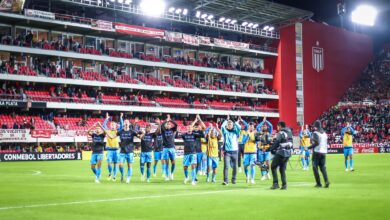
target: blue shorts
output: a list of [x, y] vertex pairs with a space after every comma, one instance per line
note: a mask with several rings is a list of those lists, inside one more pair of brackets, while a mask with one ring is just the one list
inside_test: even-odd
[[146, 163], [151, 163], [152, 161], [152, 152], [141, 152], [140, 157], [140, 162], [141, 164]]
[[257, 158], [259, 162], [264, 163], [262, 162], [269, 161], [270, 159], [270, 154], [272, 153], [268, 152], [263, 152], [262, 149], [259, 149], [258, 152], [258, 158]]
[[154, 160], [157, 161], [161, 160], [162, 156], [162, 151], [155, 151], [154, 154]]
[[256, 153], [244, 153], [243, 162], [243, 164], [244, 166], [255, 165], [256, 159]]
[[162, 152], [162, 160], [175, 160], [176, 156], [176, 152], [175, 148], [164, 148]]
[[206, 155], [202, 152], [200, 153], [196, 153], [197, 160], [197, 164], [201, 164], [202, 160], [206, 158]]
[[125, 163], [123, 162], [132, 163], [134, 162], [134, 153], [120, 153], [119, 158], [119, 163]]
[[214, 168], [218, 168], [219, 160], [219, 158], [217, 157], [208, 157], [207, 164], [208, 167], [214, 169]]
[[183, 166], [189, 166], [195, 164], [196, 166], [197, 162], [197, 155], [195, 154], [187, 154], [189, 155], [184, 155], [183, 164]]
[[103, 159], [103, 153], [92, 153], [90, 161], [91, 165], [96, 165], [98, 161], [102, 161]]
[[353, 155], [353, 148], [351, 147], [345, 147], [343, 148], [344, 154], [344, 156], [347, 157], [351, 155]]
[[119, 158], [119, 150], [107, 150], [107, 162], [110, 163], [117, 163]]
[[306, 147], [306, 149], [305, 151], [305, 147], [301, 146], [300, 145], [301, 156], [306, 157], [310, 157], [311, 152]]

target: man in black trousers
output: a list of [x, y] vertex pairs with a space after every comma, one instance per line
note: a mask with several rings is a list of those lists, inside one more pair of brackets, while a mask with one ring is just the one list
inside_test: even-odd
[[321, 181], [318, 169], [319, 168], [323, 176], [325, 183], [325, 188], [329, 188], [329, 182], [327, 173], [326, 168], [326, 161], [327, 147], [328, 145], [327, 140], [328, 138], [326, 133], [323, 129], [321, 125], [321, 122], [317, 120], [314, 124], [314, 129], [315, 131], [311, 139], [312, 145], [307, 149], [314, 149], [313, 152], [312, 163], [314, 175], [316, 183], [315, 187], [320, 188], [322, 187]]
[[282, 185], [281, 190], [287, 190], [287, 185], [286, 176], [285, 172], [289, 158], [291, 157], [293, 144], [292, 145], [293, 139], [291, 129], [287, 128], [285, 122], [280, 121], [277, 126], [278, 132], [271, 147], [266, 151], [271, 151], [272, 154], [275, 154], [271, 164], [271, 168], [273, 179], [273, 184], [271, 188], [272, 190], [279, 189], [279, 185], [277, 173], [277, 169], [279, 166], [280, 176], [281, 174]]

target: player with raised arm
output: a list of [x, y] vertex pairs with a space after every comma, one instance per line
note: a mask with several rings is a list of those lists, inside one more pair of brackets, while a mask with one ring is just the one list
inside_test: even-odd
[[196, 177], [197, 173], [196, 172], [197, 158], [196, 149], [197, 143], [197, 139], [203, 136], [204, 136], [203, 131], [194, 132], [194, 128], [195, 124], [199, 121], [199, 116], [197, 116], [195, 120], [189, 125], [187, 127], [187, 132], [180, 135], [180, 138], [182, 138], [184, 142], [184, 153], [183, 166], [185, 178], [184, 180], [184, 184], [185, 184], [189, 181], [188, 174], [188, 167], [191, 166], [191, 169], [192, 185], [196, 185]]
[[261, 166], [261, 176], [262, 176], [261, 180], [263, 181], [267, 179], [270, 179], [269, 169], [270, 165], [270, 159], [271, 153], [266, 150], [270, 147], [270, 146], [272, 139], [273, 125], [264, 117], [263, 121], [256, 126], [258, 142], [258, 151], [257, 155], [258, 157], [257, 159]]
[[130, 183], [132, 174], [132, 164], [134, 161], [134, 137], [137, 136], [137, 132], [131, 129], [130, 127], [130, 123], [128, 119], [124, 120], [123, 119], [123, 113], [121, 113], [120, 118], [120, 128], [122, 128], [123, 129], [118, 130], [117, 135], [120, 139], [120, 153], [118, 162], [119, 168], [121, 175], [121, 182], [124, 182], [124, 164], [126, 161], [128, 167], [127, 172], [127, 176], [126, 183]]
[[[246, 182], [248, 183], [255, 184], [255, 169], [257, 152], [256, 139], [256, 133], [255, 127], [253, 123], [248, 124], [247, 122], [240, 117], [239, 116], [239, 121], [240, 121], [244, 124], [246, 128], [248, 128], [246, 135], [243, 136], [244, 150], [244, 161], [243, 159], [244, 170], [246, 177]], [[250, 174], [248, 168], [248, 167], [250, 167]]]
[[210, 128], [207, 132], [206, 130], [207, 136], [207, 166], [207, 177], [206, 182], [210, 182], [210, 173], [212, 170], [212, 182], [215, 183], [216, 181], [216, 177], [219, 159], [219, 141], [222, 137], [222, 133], [217, 124], [216, 122], [214, 127], [212, 123]]
[[118, 153], [119, 147], [119, 143], [117, 135], [118, 130], [122, 130], [122, 128], [117, 129], [117, 124], [113, 121], [111, 121], [109, 130], [107, 124], [110, 118], [109, 114], [107, 112], [106, 114], [106, 118], [102, 126], [106, 132], [106, 141], [107, 159], [109, 175], [108, 176], [108, 180], [111, 180], [116, 181], [117, 163], [118, 163], [119, 155], [119, 151]]
[[248, 134], [248, 124], [242, 124], [241, 127], [241, 129], [238, 141], [239, 150], [238, 151], [238, 170], [240, 174], [242, 171], [241, 167], [242, 165], [242, 160], [244, 156], [244, 150], [245, 146], [244, 137], [245, 136]]
[[[175, 147], [175, 139], [177, 130], [177, 126], [176, 122], [172, 120], [170, 115], [168, 113], [166, 121], [162, 124], [161, 129], [162, 134], [163, 138], [163, 147], [162, 160], [163, 172], [165, 175], [165, 179], [166, 181], [173, 180], [174, 177], [175, 165], [176, 152]], [[169, 171], [169, 161], [171, 161], [171, 170], [169, 174]]]
[[152, 153], [154, 147], [154, 143], [153, 143], [156, 136], [156, 134], [151, 132], [151, 125], [147, 124], [145, 129], [146, 130], [141, 133], [139, 137], [141, 140], [141, 146], [140, 165], [141, 177], [141, 181], [144, 181], [145, 177], [144, 176], [144, 168], [145, 162], [147, 166], [146, 177], [147, 182], [150, 182], [151, 171]]
[[[205, 173], [207, 159], [205, 154], [203, 153], [202, 148], [202, 138], [204, 138], [204, 136], [199, 136], [196, 140], [196, 151], [197, 161], [196, 174], [199, 175], [206, 175], [206, 171]], [[204, 123], [201, 119], [199, 115], [197, 115], [195, 120], [197, 120], [197, 122], [194, 126], [194, 133], [199, 133], [200, 131], [203, 135], [203, 133], [206, 127]]]
[[103, 153], [105, 145], [105, 140], [104, 142], [105, 136], [105, 132], [100, 123], [100, 122], [94, 124], [87, 132], [90, 137], [91, 135], [92, 141], [92, 153], [90, 162], [91, 164], [91, 168], [93, 172], [95, 175], [95, 181], [96, 183], [100, 183], [101, 166], [101, 163], [103, 159]]
[[229, 166], [231, 166], [233, 170], [232, 175], [232, 181], [231, 179], [232, 184], [236, 184], [237, 167], [238, 153], [238, 139], [240, 134], [241, 128], [241, 127], [238, 121], [235, 123], [231, 120], [229, 114], [226, 119], [223, 123], [221, 127], [222, 132], [224, 139], [224, 147], [223, 151], [224, 157], [224, 180], [223, 185], [228, 185], [228, 172]]
[[301, 161], [303, 169], [307, 171], [309, 166], [310, 160], [310, 151], [307, 147], [311, 146], [311, 133], [309, 130], [308, 125], [305, 126], [305, 128], [302, 124], [301, 130], [299, 135], [300, 139], [301, 160]]
[[[161, 161], [161, 159], [163, 148], [163, 137], [161, 131], [161, 122], [159, 118], [156, 118], [155, 122], [157, 125], [157, 130], [155, 131], [154, 148], [154, 153], [153, 157], [154, 157], [153, 175], [156, 176], [156, 173], [158, 161]], [[162, 174], [163, 175], [164, 175], [163, 171]]]
[[354, 167], [353, 154], [353, 137], [356, 133], [356, 132], [352, 127], [349, 122], [347, 122], [345, 127], [341, 130], [341, 135], [343, 139], [343, 146], [345, 162], [345, 171], [348, 171], [348, 157], [349, 159], [349, 165], [350, 171], [354, 171], [353, 165]]

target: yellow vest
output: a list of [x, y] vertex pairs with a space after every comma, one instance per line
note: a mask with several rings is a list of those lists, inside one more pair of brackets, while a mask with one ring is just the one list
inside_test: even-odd
[[249, 135], [249, 137], [246, 142], [244, 148], [244, 153], [256, 153], [257, 151], [255, 137], [255, 132], [251, 132], [247, 135]]
[[106, 135], [107, 140], [106, 142], [106, 146], [110, 148], [119, 148], [119, 143], [117, 135], [116, 137], [117, 131], [113, 130], [109, 130], [109, 135], [110, 133], [112, 137], [113, 136], [116, 138], [111, 138], [107, 136]]
[[218, 144], [218, 139], [217, 137], [211, 138], [213, 137], [209, 137], [208, 140], [207, 151], [207, 155], [210, 157], [218, 157], [218, 153], [219, 149]]
[[344, 133], [343, 142], [343, 146], [352, 147], [353, 141], [353, 136], [352, 134]]

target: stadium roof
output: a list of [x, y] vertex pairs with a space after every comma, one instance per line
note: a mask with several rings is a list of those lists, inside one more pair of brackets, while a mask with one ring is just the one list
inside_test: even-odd
[[281, 4], [265, 0], [165, 0], [168, 6], [179, 6], [186, 7], [191, 10], [198, 10], [212, 14], [216, 17], [229, 17], [242, 21], [254, 22], [260, 25], [282, 25], [288, 23], [292, 20], [306, 19], [313, 16], [312, 12]]

